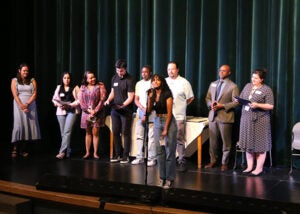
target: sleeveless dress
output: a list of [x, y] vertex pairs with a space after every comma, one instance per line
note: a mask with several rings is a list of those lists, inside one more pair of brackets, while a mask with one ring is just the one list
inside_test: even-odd
[[[13, 100], [13, 111], [14, 119], [13, 126], [12, 137], [11, 141], [12, 143], [20, 141], [37, 140], [41, 139], [40, 128], [38, 120], [37, 110], [36, 106], [36, 102], [34, 100], [28, 107], [29, 111], [30, 112], [26, 113], [22, 110], [20, 108], [15, 100]], [[16, 82], [16, 86], [19, 97], [22, 103], [26, 103], [30, 98], [34, 90], [33, 84], [31, 82], [29, 85], [23, 84], [25, 85], [18, 84], [17, 80]]]

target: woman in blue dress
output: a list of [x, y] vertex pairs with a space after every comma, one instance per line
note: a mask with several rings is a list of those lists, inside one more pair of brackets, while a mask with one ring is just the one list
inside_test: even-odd
[[36, 104], [37, 90], [37, 85], [36, 80], [29, 75], [29, 65], [23, 62], [19, 67], [18, 72], [16, 77], [11, 80], [11, 89], [14, 100], [13, 101], [13, 118], [14, 116], [12, 136], [11, 142], [13, 143], [12, 158], [17, 157], [18, 154], [24, 157], [28, 157], [28, 152], [26, 146], [27, 142], [41, 139], [40, 128], [39, 124]]

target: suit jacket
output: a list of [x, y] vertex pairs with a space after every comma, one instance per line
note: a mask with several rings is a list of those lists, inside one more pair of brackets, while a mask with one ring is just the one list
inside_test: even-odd
[[226, 78], [223, 83], [223, 87], [220, 93], [219, 98], [216, 98], [216, 92], [219, 81], [220, 80], [217, 80], [211, 83], [207, 92], [206, 98], [206, 103], [209, 109], [210, 109], [211, 103], [215, 102], [216, 101], [220, 103], [224, 104], [224, 108], [217, 111], [217, 114], [212, 110], [209, 111], [209, 116], [208, 114], [209, 121], [216, 121], [224, 123], [234, 123], [234, 108], [238, 106], [239, 105], [238, 103], [233, 100], [235, 100], [234, 96], [239, 96], [239, 90], [237, 86], [234, 82], [227, 78]]

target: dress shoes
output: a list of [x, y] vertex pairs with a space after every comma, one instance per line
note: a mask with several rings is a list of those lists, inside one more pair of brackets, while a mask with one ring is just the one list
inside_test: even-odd
[[263, 171], [262, 171], [257, 174], [253, 174], [252, 171], [249, 175], [252, 177], [257, 177], [262, 175], [263, 173]]
[[253, 170], [254, 169], [247, 171], [246, 170], [242, 171], [242, 174], [247, 175], [245, 174], [250, 174]]
[[82, 159], [89, 159], [89, 156], [91, 155], [87, 155], [87, 154], [83, 156]]
[[222, 164], [221, 169], [222, 173], [223, 172], [228, 170], [228, 165], [226, 164]]
[[204, 168], [206, 169], [209, 169], [214, 167], [215, 163], [210, 163], [206, 165], [205, 166]]
[[65, 155], [65, 153], [60, 153], [56, 155], [56, 158], [59, 159], [64, 159]]

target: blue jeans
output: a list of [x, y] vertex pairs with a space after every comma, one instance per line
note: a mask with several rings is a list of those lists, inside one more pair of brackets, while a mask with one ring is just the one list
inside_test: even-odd
[[164, 128], [166, 118], [164, 117], [155, 117], [154, 122], [154, 140], [156, 145], [159, 173], [160, 179], [174, 181], [176, 176], [176, 152], [177, 138], [176, 140], [177, 132], [177, 127], [176, 122], [174, 117], [173, 116], [167, 133], [167, 135], [165, 141], [166, 141], [165, 146], [161, 146], [159, 141], [161, 137], [161, 134]]
[[[137, 149], [137, 153], [136, 157], [137, 159], [141, 159], [144, 158], [144, 154], [143, 150], [144, 146], [144, 140], [146, 124], [142, 123], [142, 119], [144, 115], [143, 111], [139, 109], [137, 109], [139, 117], [137, 122], [136, 123], [136, 135]], [[148, 124], [148, 151], [148, 160], [155, 160], [156, 158], [156, 146], [154, 142], [153, 123], [153, 117], [151, 121], [151, 117], [150, 117], [147, 126]]]
[[61, 146], [59, 152], [60, 153], [66, 152], [64, 151], [67, 150], [67, 154], [70, 154], [71, 152], [70, 142], [71, 140], [71, 136], [75, 122], [76, 122], [77, 114], [76, 114], [72, 112], [69, 112], [65, 115], [57, 115], [57, 119], [60, 127], [61, 139]]

